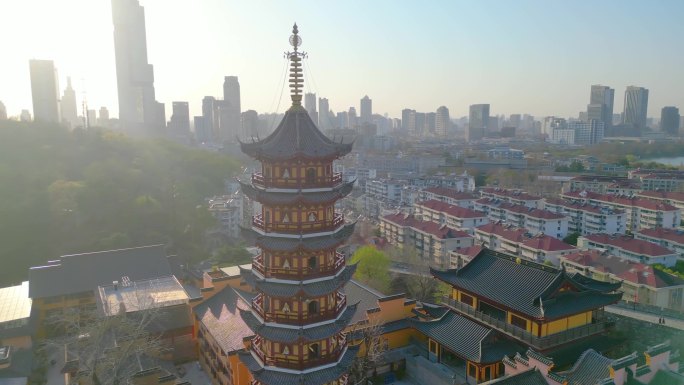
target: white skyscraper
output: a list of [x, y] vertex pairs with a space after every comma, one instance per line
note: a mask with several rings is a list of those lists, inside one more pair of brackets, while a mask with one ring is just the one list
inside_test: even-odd
[[81, 125], [82, 125], [82, 121], [78, 117], [78, 110], [76, 101], [76, 97], [74, 89], [72, 88], [71, 77], [67, 77], [67, 86], [64, 90], [61, 102], [60, 104], [62, 121], [64, 125], [72, 129]]
[[361, 99], [360, 104], [360, 124], [366, 123], [370, 123], [372, 120], [372, 100], [366, 95]]

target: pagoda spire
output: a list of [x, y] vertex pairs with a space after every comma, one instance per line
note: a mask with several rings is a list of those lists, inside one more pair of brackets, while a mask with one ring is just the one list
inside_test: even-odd
[[295, 22], [292, 30], [292, 34], [289, 39], [289, 41], [293, 48], [293, 52], [286, 52], [284, 56], [290, 60], [290, 77], [289, 82], [291, 91], [292, 107], [301, 107], [303, 80], [304, 82], [302, 71], [302, 60], [307, 57], [307, 53], [298, 51], [298, 48], [302, 45], [302, 40], [298, 33], [298, 28]]

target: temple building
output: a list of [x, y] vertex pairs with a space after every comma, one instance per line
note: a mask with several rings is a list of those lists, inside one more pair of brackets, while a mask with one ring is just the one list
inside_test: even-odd
[[320, 132], [302, 105], [302, 60], [306, 54], [297, 50], [302, 42], [295, 24], [290, 41], [294, 50], [286, 54], [290, 62], [290, 81], [292, 105], [275, 131], [263, 140], [241, 143], [241, 150], [261, 163], [261, 171], [253, 174], [250, 182], [241, 182], [243, 193], [261, 205], [261, 212], [253, 217], [251, 229], [245, 229], [245, 237], [253, 241], [261, 251], [254, 259], [251, 270], [243, 269], [240, 274], [255, 292], [248, 309], [240, 310], [242, 320], [255, 334], [246, 350], [239, 353], [240, 360], [250, 371], [254, 385], [285, 384], [338, 385], [347, 384], [349, 368], [359, 348], [349, 346], [344, 330], [354, 316], [357, 304], [348, 304], [342, 288], [352, 278], [356, 265], [346, 266], [344, 256], [335, 249], [352, 234], [354, 224], [347, 224], [341, 214], [335, 211], [335, 202], [350, 192], [354, 182], [344, 182], [340, 173], [333, 173], [333, 161], [349, 153], [353, 144], [333, 141]]

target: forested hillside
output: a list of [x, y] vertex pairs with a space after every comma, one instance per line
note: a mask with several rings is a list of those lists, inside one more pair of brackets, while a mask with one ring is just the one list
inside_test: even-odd
[[134, 140], [112, 132], [102, 131], [69, 131], [57, 126], [0, 121], [0, 286], [26, 279], [27, 268], [65, 254], [159, 243], [167, 244], [170, 252], [196, 260], [208, 256], [203, 248], [202, 233], [214, 222], [202, 205], [205, 197], [222, 193], [224, 180], [234, 176], [239, 169], [239, 164], [228, 156], [182, 146], [171, 142]]

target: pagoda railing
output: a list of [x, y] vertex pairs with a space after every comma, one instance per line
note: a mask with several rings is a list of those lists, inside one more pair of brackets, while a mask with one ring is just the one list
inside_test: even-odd
[[[333, 262], [334, 263], [318, 267], [311, 267], [307, 266], [296, 268], [270, 267], [266, 267], [264, 263], [264, 258], [263, 254], [260, 254], [255, 257], [252, 264], [253, 269], [258, 272], [266, 278], [274, 278], [300, 280], [310, 279], [333, 275], [340, 271], [344, 266], [345, 262], [345, 258], [343, 254], [336, 252]], [[305, 263], [305, 259], [301, 262]]]
[[252, 223], [254, 227], [267, 233], [270, 232], [296, 234], [304, 232], [315, 232], [332, 231], [340, 227], [344, 222], [344, 216], [340, 213], [336, 213], [331, 220], [311, 221], [289, 222], [290, 223], [274, 222], [265, 223], [262, 214], [253, 216]]
[[591, 324], [573, 328], [544, 337], [540, 337], [533, 334], [524, 329], [518, 327], [480, 311], [464, 303], [455, 300], [447, 296], [443, 296], [443, 303], [447, 305], [459, 313], [467, 315], [474, 319], [511, 336], [538, 349], [543, 350], [604, 332], [614, 323], [601, 319]]
[[316, 358], [311, 358], [300, 355], [292, 355], [276, 357], [272, 355], [268, 355], [263, 352], [262, 347], [263, 340], [257, 336], [252, 341], [252, 349], [265, 366], [277, 366], [275, 367], [297, 370], [302, 370], [331, 363], [337, 362], [346, 349], [346, 336], [341, 334], [338, 338], [338, 344], [334, 351]]
[[328, 309], [321, 309], [317, 312], [313, 314], [304, 314], [300, 311], [292, 311], [288, 313], [276, 313], [264, 310], [263, 302], [264, 298], [263, 294], [257, 294], [252, 301], [252, 307], [265, 322], [273, 322], [292, 325], [300, 325], [307, 324], [329, 320], [336, 318], [345, 307], [347, 303], [346, 295], [336, 291], [336, 302], [335, 307]]
[[296, 189], [315, 188], [334, 187], [342, 182], [342, 174], [338, 172], [325, 176], [318, 176], [311, 178], [293, 178], [271, 177], [266, 177], [260, 172], [254, 172], [252, 176], [251, 180], [254, 185], [258, 185], [267, 188], [285, 188]]

